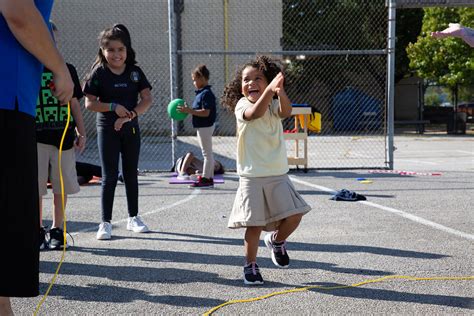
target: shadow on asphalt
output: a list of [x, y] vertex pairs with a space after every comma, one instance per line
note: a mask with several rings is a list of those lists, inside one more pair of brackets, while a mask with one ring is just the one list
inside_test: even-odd
[[[387, 301], [436, 305], [471, 309], [474, 303], [474, 299], [470, 297], [451, 296], [443, 295], [437, 295], [414, 293], [400, 292], [389, 290], [362, 288], [364, 287], [353, 287], [351, 288], [327, 290], [323, 289], [310, 289], [310, 291], [333, 296], [354, 298], [367, 299], [378, 301]], [[307, 286], [322, 286], [327, 287], [340, 286], [344, 286], [344, 284], [330, 283], [308, 283]]]
[[[136, 301], [143, 301], [160, 304], [185, 307], [211, 307], [219, 305], [225, 302], [224, 300], [213, 299], [200, 297], [182, 296], [158, 295], [151, 295], [146, 291], [125, 287], [101, 285], [99, 284], [92, 284], [86, 287], [70, 285], [55, 284], [55, 290], [48, 295], [53, 296], [57, 296], [67, 300], [91, 302], [129, 303]], [[44, 293], [49, 284], [41, 283], [40, 285], [41, 293]]]
[[[288, 241], [288, 250], [320, 252], [345, 253], [364, 253], [388, 256], [428, 259], [439, 259], [449, 257], [446, 255], [424, 252], [397, 249], [369, 246], [337, 244], [314, 244]], [[243, 245], [242, 239], [221, 237], [217, 237], [202, 235], [168, 232], [161, 231], [152, 234], [154, 235], [175, 236], [181, 238], [169, 238], [129, 237], [118, 237], [121, 238], [129, 238], [148, 239], [164, 241], [172, 241], [196, 243], [203, 243], [223, 245], [234, 245], [238, 246]], [[259, 245], [264, 248], [265, 246], [262, 240]], [[189, 239], [184, 239], [180, 237], [186, 237]]]

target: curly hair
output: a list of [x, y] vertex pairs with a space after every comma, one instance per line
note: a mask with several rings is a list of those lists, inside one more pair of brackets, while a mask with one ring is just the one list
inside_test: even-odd
[[269, 83], [275, 78], [278, 73], [283, 71], [284, 67], [280, 60], [270, 58], [269, 56], [261, 55], [239, 67], [233, 80], [224, 87], [224, 92], [220, 99], [221, 105], [229, 111], [234, 112], [235, 107], [238, 101], [243, 97], [242, 90], [242, 73], [245, 68], [250, 67], [257, 69], [260, 71], [262, 71], [268, 83]]

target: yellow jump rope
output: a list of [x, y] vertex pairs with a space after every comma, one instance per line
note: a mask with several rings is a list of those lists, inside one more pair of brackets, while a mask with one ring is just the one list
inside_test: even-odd
[[51, 280], [48, 288], [46, 292], [38, 304], [34, 313], [34, 316], [38, 315], [39, 310], [46, 299], [56, 280], [65, 257], [67, 240], [66, 217], [65, 207], [65, 203], [64, 184], [62, 173], [62, 152], [63, 144], [67, 131], [69, 127], [69, 123], [71, 115], [70, 112], [70, 104], [68, 101], [67, 108], [67, 120], [65, 128], [63, 132], [59, 148], [58, 159], [59, 173], [61, 190], [62, 202], [62, 210], [64, 219], [63, 220], [63, 236], [64, 242], [61, 259], [60, 260], [57, 268], [54, 275]]
[[[202, 315], [210, 315], [225, 306], [240, 303], [244, 303], [253, 302], [266, 299], [275, 296], [306, 291], [313, 289], [328, 290], [351, 288], [357, 287], [372, 283], [376, 283], [394, 279], [403, 279], [411, 281], [429, 281], [440, 280], [444, 281], [453, 280], [474, 280], [474, 276], [448, 277], [418, 277], [397, 275], [393, 275], [365, 281], [349, 285], [329, 286], [310, 286], [274, 292], [261, 296], [247, 299], [233, 300], [228, 301], [209, 310]], [[63, 221], [63, 230], [64, 246], [62, 251], [62, 255], [57, 268], [51, 280], [47, 290], [38, 304], [34, 313], [34, 316], [38, 315], [38, 312], [48, 296], [56, 280], [65, 257], [66, 249], [67, 237], [65, 204], [64, 185], [61, 164], [63, 143], [69, 126], [70, 116], [70, 103], [67, 104], [67, 122], [61, 139], [58, 156], [58, 160], [60, 181], [62, 201]]]
[[350, 288], [358, 287], [367, 284], [381, 282], [392, 279], [405, 279], [411, 281], [422, 281], [441, 280], [445, 281], [450, 280], [473, 280], [474, 276], [448, 277], [418, 277], [397, 275], [393, 275], [365, 281], [349, 285], [327, 286], [310, 286], [286, 290], [282, 291], [274, 292], [261, 296], [247, 299], [233, 300], [228, 301], [209, 310], [203, 314], [205, 316], [210, 315], [215, 312], [219, 309], [225, 306], [240, 303], [244, 303], [253, 302], [266, 299], [274, 296], [292, 293], [307, 291], [313, 289], [328, 290], [332, 290]]

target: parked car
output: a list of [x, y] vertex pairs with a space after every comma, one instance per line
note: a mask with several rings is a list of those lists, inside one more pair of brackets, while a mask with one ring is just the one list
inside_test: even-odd
[[474, 123], [474, 102], [471, 102], [467, 103], [462, 103], [458, 104], [457, 112], [462, 112], [466, 113], [467, 117], [467, 119], [466, 121], [470, 123]]

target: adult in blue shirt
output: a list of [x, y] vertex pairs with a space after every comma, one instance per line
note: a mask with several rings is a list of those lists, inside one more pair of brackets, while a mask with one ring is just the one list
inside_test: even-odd
[[0, 272], [0, 315], [13, 315], [9, 297], [30, 297], [39, 295], [39, 249], [38, 245], [39, 229], [39, 222], [37, 155], [35, 131], [35, 109], [43, 64], [53, 72], [54, 95], [63, 105], [71, 99], [73, 92], [73, 84], [67, 66], [56, 48], [46, 24], [52, 11], [53, 0], [0, 0], [0, 140], [3, 150], [0, 159], [0, 215], [3, 224], [0, 230], [0, 240], [2, 240], [2, 268]]

